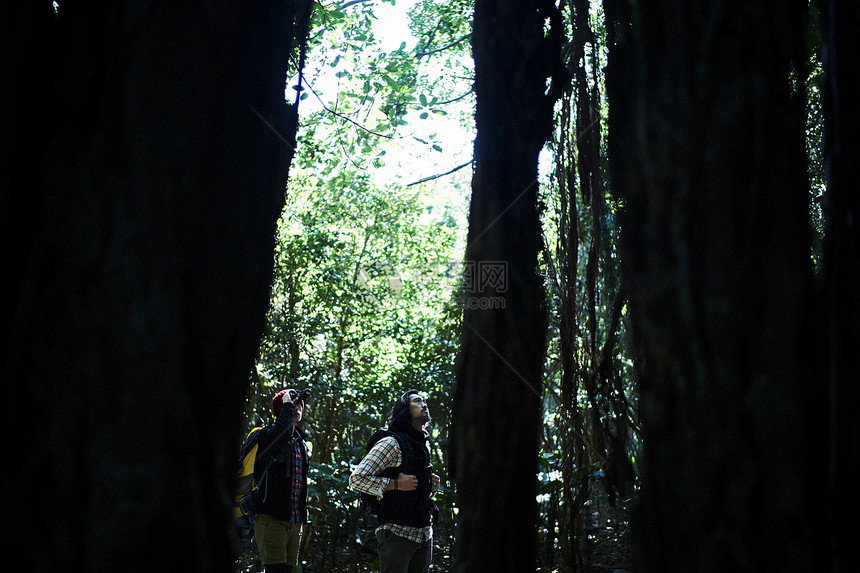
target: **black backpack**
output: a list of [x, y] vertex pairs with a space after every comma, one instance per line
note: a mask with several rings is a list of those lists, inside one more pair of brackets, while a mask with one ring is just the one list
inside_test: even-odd
[[[384, 429], [380, 429], [374, 433], [368, 441], [365, 452], [369, 452], [376, 443], [387, 436], [391, 436], [396, 439], [401, 452], [401, 466], [394, 468], [387, 468], [376, 477], [388, 477], [394, 479], [398, 477], [400, 468], [406, 465], [408, 452], [408, 448], [405, 447], [401, 436], [397, 433]], [[359, 492], [361, 501], [364, 508], [374, 517], [378, 516], [381, 500], [374, 495], [368, 494], [364, 492]]]

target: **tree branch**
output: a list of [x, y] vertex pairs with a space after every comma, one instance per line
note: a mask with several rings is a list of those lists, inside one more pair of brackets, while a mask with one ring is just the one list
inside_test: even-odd
[[473, 34], [469, 33], [456, 40], [444, 46], [431, 50], [419, 52], [415, 53], [416, 59], [427, 55], [431, 55], [439, 52], [444, 51], [457, 45], [466, 39], [470, 38]]
[[461, 95], [449, 100], [437, 102], [434, 105], [440, 106], [445, 105], [459, 101], [467, 97], [472, 94], [474, 94], [474, 90], [470, 88], [470, 90]]
[[414, 182], [407, 184], [407, 187], [415, 185], [440, 178], [453, 173], [461, 169], [473, 164], [474, 159], [471, 160], [448, 171], [443, 173], [430, 176], [426, 177]]
[[370, 134], [384, 138], [392, 139], [393, 136], [376, 132], [365, 127], [354, 120], [329, 108], [320, 97], [310, 84], [306, 83], [306, 84], [310, 90], [318, 100], [323, 109], [329, 113], [335, 116], [351, 123], [360, 129], [365, 131]]

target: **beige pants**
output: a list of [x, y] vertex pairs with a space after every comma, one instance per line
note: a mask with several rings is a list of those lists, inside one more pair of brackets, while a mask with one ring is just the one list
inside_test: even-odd
[[259, 549], [262, 565], [284, 563], [294, 566], [298, 565], [299, 551], [302, 533], [302, 523], [295, 524], [279, 520], [265, 514], [261, 514], [256, 517], [254, 528], [254, 535]]

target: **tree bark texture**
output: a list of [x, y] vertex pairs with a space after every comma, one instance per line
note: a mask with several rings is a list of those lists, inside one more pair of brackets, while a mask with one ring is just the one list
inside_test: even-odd
[[283, 100], [286, 74], [296, 43], [297, 2], [61, 2], [58, 18], [49, 2], [3, 3], [2, 26], [4, 88], [0, 102], [3, 222], [6, 244], [3, 373], [5, 455], [15, 463], [4, 488], [7, 510], [15, 522], [3, 535], [7, 558], [19, 560], [19, 571], [231, 571], [230, 505], [235, 469], [235, 444], [241, 428], [243, 404], [267, 308], [276, 226], [295, 143], [297, 111]]
[[[639, 363], [644, 453], [641, 464], [642, 491], [634, 521], [638, 571], [820, 571], [816, 488], [823, 485], [822, 402], [826, 391], [816, 339], [807, 180], [804, 151], [804, 93], [791, 85], [802, 67], [806, 2], [765, 0], [735, 4], [656, 0], [634, 3], [632, 26], [612, 26], [615, 39], [607, 75], [611, 110], [609, 131], [612, 186], [627, 204], [622, 223], [622, 256]], [[624, 11], [613, 1], [613, 15]]]
[[[475, 62], [476, 122], [475, 160], [466, 259], [466, 298], [452, 437], [452, 456], [459, 503], [459, 534], [455, 568], [459, 571], [526, 571], [535, 569], [537, 558], [536, 516], [536, 477], [542, 367], [546, 333], [542, 280], [537, 269], [541, 240], [536, 202], [538, 153], [549, 136], [556, 93], [546, 91], [547, 80], [556, 72], [561, 53], [561, 17], [551, 1], [479, 0], [475, 4], [473, 44]], [[551, 31], [545, 38], [544, 23], [551, 22]]]
[[857, 359], [857, 329], [860, 324], [860, 196], [860, 109], [857, 104], [860, 99], [860, 74], [856, 65], [860, 57], [860, 5], [849, 0], [822, 0], [821, 4], [822, 56], [825, 72], [823, 87], [825, 119], [825, 160], [828, 183], [825, 212], [827, 222], [824, 257], [825, 263], [824, 312], [827, 318], [826, 330], [821, 336], [829, 342], [827, 355], [830, 409], [827, 483], [829, 536], [828, 543], [832, 559], [830, 570], [836, 572], [848, 571], [856, 565], [852, 546], [857, 542], [851, 528], [837, 525], [852, 522], [859, 506], [849, 494], [860, 474], [860, 420], [855, 411], [860, 398], [860, 363]]

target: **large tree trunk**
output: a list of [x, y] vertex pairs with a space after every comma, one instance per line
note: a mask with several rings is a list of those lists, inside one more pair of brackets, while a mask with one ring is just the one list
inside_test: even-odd
[[827, 326], [822, 334], [830, 343], [827, 355], [831, 403], [827, 474], [828, 518], [831, 534], [828, 545], [833, 549], [831, 571], [840, 572], [852, 570], [856, 564], [853, 548], [857, 541], [851, 528], [838, 525], [856, 521], [857, 502], [848, 502], [860, 471], [860, 419], [855, 412], [860, 399], [860, 363], [857, 359], [857, 330], [860, 323], [860, 162], [860, 88], [860, 71], [857, 66], [860, 56], [860, 5], [850, 0], [823, 0], [822, 7], [823, 62], [825, 67], [824, 102], [826, 129], [825, 151], [828, 181], [825, 247], [825, 307]]
[[244, 397], [263, 324], [272, 269], [274, 235], [295, 140], [297, 112], [283, 101], [286, 72], [295, 46], [297, 2], [60, 2], [59, 18], [52, 13], [51, 2], [3, 4], [2, 28], [4, 89], [0, 106], [3, 197], [2, 222], [7, 240], [5, 331], [2, 369], [4, 385], [3, 452], [15, 467], [7, 472], [6, 511], [12, 521], [4, 531], [7, 559], [20, 558], [19, 571], [230, 571], [232, 562], [228, 511]]
[[638, 554], [637, 571], [820, 571], [814, 491], [824, 473], [824, 458], [810, 445], [821, 436], [822, 407], [826, 389], [814, 340], [810, 229], [804, 151], [804, 94], [791, 88], [802, 65], [806, 2], [773, 0], [727, 4], [652, 0], [637, 2], [632, 28], [618, 27], [620, 48], [609, 75], [613, 185], [628, 203], [622, 226], [622, 253], [641, 368], [641, 414], [644, 442], [641, 497], [634, 524]]
[[[541, 238], [536, 202], [538, 153], [550, 133], [554, 93], [546, 94], [546, 81], [560, 57], [560, 17], [549, 0], [477, 0], [475, 5], [473, 46], [476, 70], [475, 75], [477, 134], [468, 237], [466, 301], [454, 418], [452, 459], [460, 506], [457, 571], [510, 571], [519, 573], [535, 569], [537, 554], [536, 517], [536, 477], [542, 367], [546, 332], [542, 283], [537, 267]], [[544, 39], [543, 25], [552, 14], [553, 33]]]

